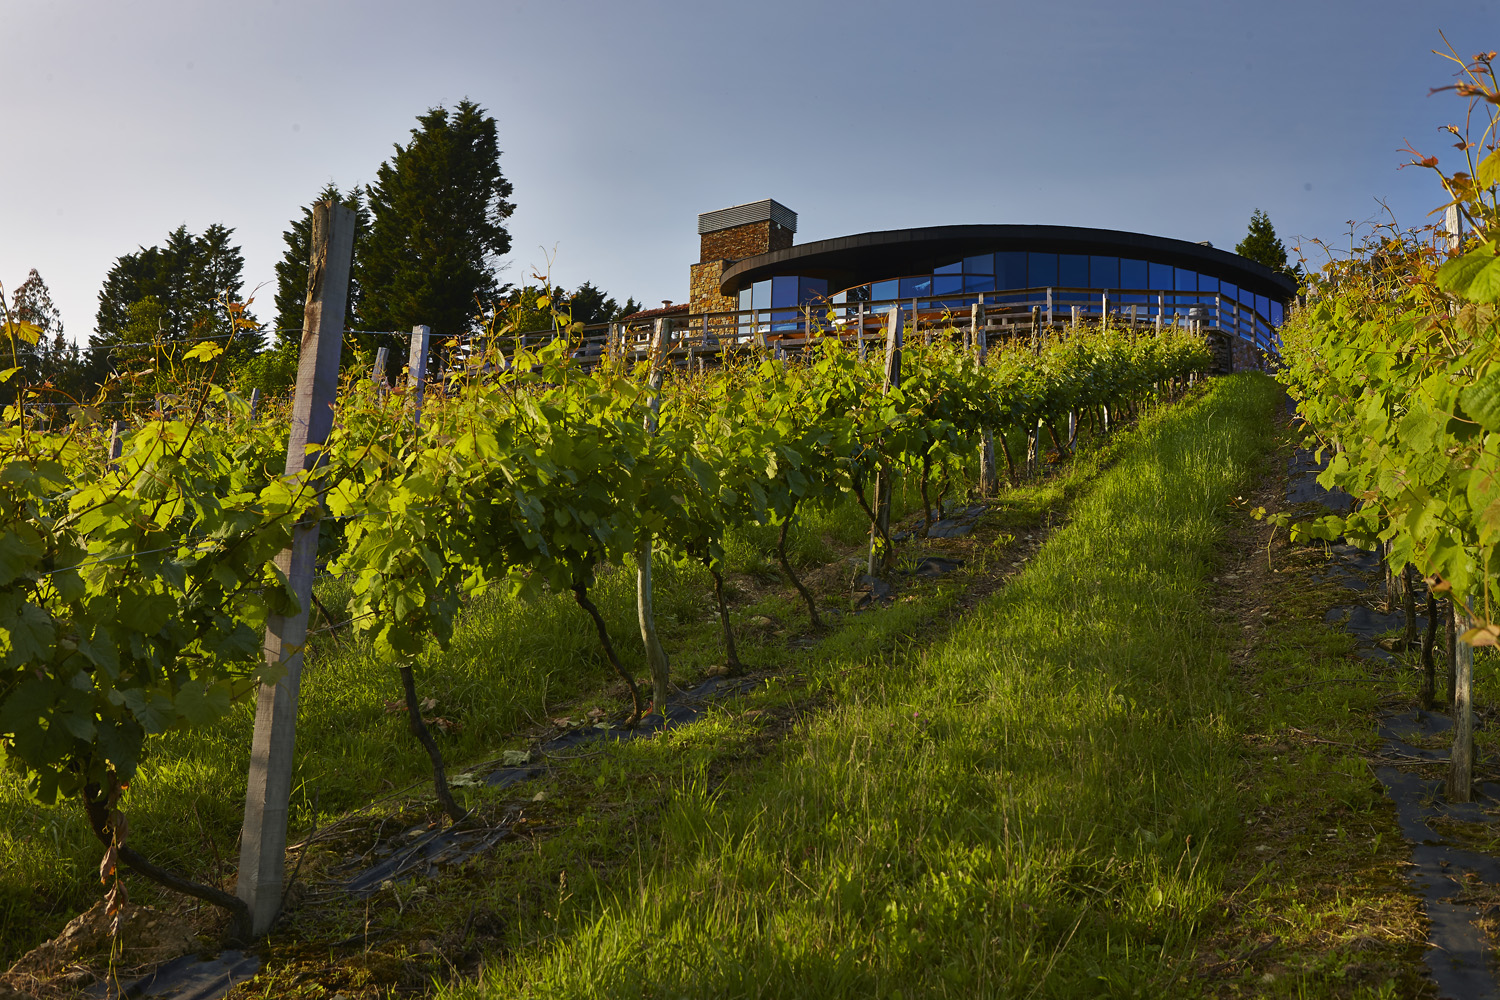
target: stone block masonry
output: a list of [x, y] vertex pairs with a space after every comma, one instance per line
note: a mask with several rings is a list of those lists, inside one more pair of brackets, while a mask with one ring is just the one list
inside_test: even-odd
[[719, 259], [698, 263], [690, 267], [690, 287], [689, 312], [695, 314], [732, 311], [739, 307], [735, 297], [720, 294], [720, 282], [725, 266], [731, 261]]
[[700, 235], [700, 262], [723, 260], [735, 261], [771, 251], [789, 248], [793, 245], [794, 231], [772, 220], [760, 220]]

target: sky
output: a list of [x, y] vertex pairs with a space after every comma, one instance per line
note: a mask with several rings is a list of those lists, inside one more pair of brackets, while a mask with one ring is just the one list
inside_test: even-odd
[[511, 249], [501, 279], [519, 284], [537, 271], [570, 288], [584, 281], [650, 305], [688, 299], [688, 267], [698, 259], [696, 214], [771, 196], [799, 214], [798, 243], [877, 230], [948, 224], [1056, 224], [1126, 230], [1234, 247], [1255, 208], [1264, 209], [1289, 247], [1310, 236], [1347, 245], [1348, 221], [1394, 216], [1402, 226], [1421, 225], [1443, 197], [1431, 172], [1398, 168], [1406, 141], [1448, 162], [1456, 153], [1439, 126], [1463, 119], [1465, 100], [1429, 90], [1452, 82], [1453, 66], [1432, 53], [1446, 35], [1461, 55], [1500, 46], [1500, 0], [1280, 0], [1123, 3], [1118, 0], [690, 3], [661, 0], [434, 0], [411, 2], [0, 0], [6, 39], [0, 89], [6, 136], [0, 161], [0, 286], [12, 290], [35, 267], [49, 286], [71, 340], [88, 342], [105, 273], [120, 255], [162, 242], [179, 224], [196, 233], [217, 222], [235, 230], [256, 315], [270, 322], [283, 231], [325, 184], [366, 184], [427, 109], [472, 98], [497, 119], [504, 175], [514, 183]]

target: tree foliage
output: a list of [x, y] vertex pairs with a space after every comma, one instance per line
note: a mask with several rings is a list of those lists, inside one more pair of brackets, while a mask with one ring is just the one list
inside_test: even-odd
[[1301, 272], [1289, 266], [1287, 252], [1283, 243], [1277, 236], [1269, 217], [1258, 208], [1253, 211], [1246, 236], [1235, 246], [1235, 252], [1239, 255], [1264, 266], [1277, 273], [1296, 278]]
[[[6, 347], [11, 353], [5, 366], [18, 368], [15, 384], [49, 388], [64, 401], [80, 399], [84, 389], [82, 363], [77, 346], [65, 339], [61, 314], [51, 299], [50, 291], [36, 269], [32, 269], [25, 280], [13, 290], [9, 310], [10, 319], [17, 329], [26, 329], [29, 335], [11, 337]], [[8, 384], [0, 390], [0, 398], [8, 402], [15, 398], [15, 389]]]
[[515, 208], [508, 199], [513, 187], [501, 172], [495, 119], [466, 98], [452, 111], [439, 106], [420, 116], [407, 146], [396, 145], [392, 159], [379, 166], [376, 182], [368, 189], [371, 229], [362, 251], [362, 326], [392, 332], [425, 323], [441, 338], [475, 330], [478, 317], [501, 294], [495, 264], [510, 248], [510, 236], [504, 224]]
[[276, 265], [277, 289], [275, 297], [276, 317], [273, 345], [300, 345], [308, 280], [313, 204], [330, 201], [342, 204], [355, 213], [356, 222], [350, 280], [346, 309], [349, 327], [359, 327], [362, 290], [360, 278], [363, 245], [370, 229], [371, 218], [363, 189], [357, 185], [344, 194], [330, 181], [282, 235], [286, 248], [281, 259]]
[[[202, 340], [219, 340], [232, 358], [247, 357], [262, 347], [263, 339], [241, 300], [243, 259], [240, 249], [230, 241], [234, 230], [216, 223], [197, 236], [181, 226], [169, 234], [164, 245], [145, 248], [119, 257], [108, 273], [100, 295], [95, 331], [89, 342], [92, 374], [100, 378], [128, 361], [148, 358], [161, 352], [176, 358]], [[236, 324], [235, 315], [246, 322]]]

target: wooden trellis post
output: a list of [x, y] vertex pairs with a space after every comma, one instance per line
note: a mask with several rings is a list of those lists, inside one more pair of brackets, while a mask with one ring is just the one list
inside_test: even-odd
[[[876, 477], [872, 510], [876, 517], [876, 524], [872, 526], [867, 572], [872, 576], [884, 573], [893, 555], [883, 543], [889, 533], [891, 484], [888, 470], [882, 465]], [[903, 323], [899, 305], [894, 305], [891, 310], [887, 327], [885, 372], [882, 393], [886, 394], [901, 384], [901, 355], [903, 332]]]
[[[986, 427], [981, 432], [980, 463], [980, 492], [982, 496], [989, 497], [994, 496], [998, 490], [998, 478], [995, 461], [993, 434], [990, 428]], [[971, 306], [971, 346], [978, 364], [982, 369], [987, 359], [987, 332], [985, 328], [985, 310], [982, 302], [977, 302]]]
[[[282, 668], [276, 684], [262, 684], [258, 696], [242, 832], [237, 894], [249, 906], [252, 935], [267, 932], [277, 916], [281, 902], [300, 678], [318, 541], [318, 521], [314, 515], [296, 524], [291, 545], [274, 560], [287, 579], [300, 608], [295, 614], [269, 617], [263, 648], [266, 663]], [[311, 254], [300, 357], [290, 423], [286, 463], [287, 476], [295, 476], [322, 462], [321, 451], [308, 455], [308, 445], [323, 445], [332, 427], [355, 226], [354, 212], [329, 200], [313, 207]]]
[[430, 347], [430, 327], [423, 325], [413, 326], [409, 350], [408, 377], [409, 390], [414, 404], [414, 429], [420, 428], [421, 414], [425, 396], [428, 358]]
[[[638, 579], [638, 619], [649, 666], [652, 674], [654, 708], [665, 720], [667, 703], [670, 693], [670, 663], [655, 629], [652, 599], [652, 570], [654, 537], [647, 532], [639, 541], [637, 555]], [[660, 392], [663, 382], [663, 371], [668, 362], [672, 346], [670, 322], [666, 317], [659, 317], [655, 322], [651, 347], [649, 384], [651, 389], [644, 425], [648, 434], [655, 434], [660, 406]]]
[[378, 390], [385, 387], [385, 374], [388, 358], [388, 347], [378, 347], [371, 378], [372, 383]]
[[1446, 797], [1451, 802], [1469, 802], [1472, 796], [1474, 724], [1472, 698], [1473, 646], [1461, 639], [1462, 634], [1472, 622], [1472, 599], [1468, 599], [1468, 613], [1459, 612], [1457, 601], [1452, 601], [1456, 632], [1459, 637], [1455, 647], [1455, 677], [1450, 708], [1453, 716], [1453, 738], [1450, 769], [1446, 785]]

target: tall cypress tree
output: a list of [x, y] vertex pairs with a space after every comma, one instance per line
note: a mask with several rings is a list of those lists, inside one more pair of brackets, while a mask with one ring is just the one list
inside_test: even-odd
[[[277, 288], [275, 303], [277, 312], [275, 345], [299, 344], [303, 322], [309, 265], [313, 205], [308, 205], [283, 234], [286, 249], [281, 260], [276, 264]], [[360, 325], [361, 290], [360, 271], [363, 245], [370, 228], [370, 214], [365, 202], [363, 190], [357, 186], [342, 195], [336, 185], [328, 183], [312, 204], [330, 201], [342, 204], [355, 212], [356, 222], [350, 283], [346, 308], [347, 325], [356, 328]]]
[[234, 230], [215, 223], [197, 237], [182, 226], [169, 233], [164, 246], [152, 246], [117, 258], [100, 290], [96, 329], [88, 344], [94, 375], [101, 376], [117, 363], [120, 346], [134, 343], [179, 346], [210, 338], [223, 339], [232, 356], [248, 356], [263, 347], [263, 338], [257, 330], [241, 329], [229, 343], [230, 321], [223, 304], [241, 301], [243, 261], [241, 250], [230, 241]]
[[419, 117], [409, 145], [396, 147], [392, 159], [381, 165], [368, 192], [372, 226], [362, 252], [362, 325], [369, 329], [399, 331], [426, 323], [437, 336], [450, 336], [476, 329], [476, 317], [501, 293], [494, 264], [511, 246], [505, 222], [513, 212], [512, 185], [500, 172], [496, 122], [478, 105], [464, 98], [452, 112], [440, 106]]
[[1246, 237], [1235, 246], [1235, 252], [1241, 256], [1261, 264], [1278, 273], [1296, 278], [1299, 272], [1288, 266], [1286, 247], [1278, 237], [1268, 216], [1258, 208], [1253, 211]]

